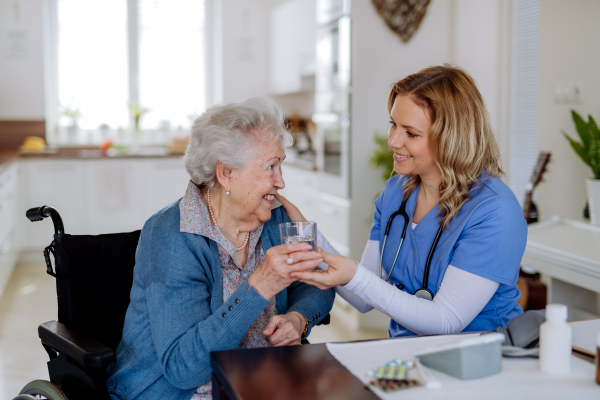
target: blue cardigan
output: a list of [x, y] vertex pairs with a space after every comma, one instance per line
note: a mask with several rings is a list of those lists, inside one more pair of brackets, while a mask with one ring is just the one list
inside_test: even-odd
[[[107, 369], [107, 388], [113, 400], [155, 399], [170, 400], [189, 400], [197, 388], [211, 379], [210, 351], [236, 349], [247, 331], [269, 302], [245, 282], [223, 303], [221, 267], [216, 243], [200, 235], [180, 232], [179, 200], [153, 215], [144, 225], [136, 253], [136, 262], [129, 306], [126, 314], [122, 340], [117, 349], [117, 361]], [[275, 296], [278, 314], [296, 311], [305, 316], [309, 322], [309, 330], [331, 310], [334, 298], [334, 289], [322, 290], [297, 281]], [[282, 206], [273, 210], [271, 219], [264, 224], [261, 240], [264, 251], [280, 243], [278, 223], [290, 221]]]

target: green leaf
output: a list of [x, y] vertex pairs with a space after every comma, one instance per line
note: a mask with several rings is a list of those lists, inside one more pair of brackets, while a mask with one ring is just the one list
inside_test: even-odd
[[575, 110], [571, 110], [574, 123], [575, 123], [576, 129], [583, 144], [586, 153], [589, 152], [590, 140], [589, 129], [589, 125], [581, 117]]
[[589, 119], [588, 127], [589, 125], [590, 144], [588, 153], [590, 161], [590, 165], [594, 173], [596, 179], [600, 179], [599, 174], [600, 176], [600, 131], [594, 119], [590, 114]]
[[388, 145], [388, 138], [375, 132], [374, 141], [376, 145], [373, 154], [369, 159], [369, 163], [374, 167], [383, 169], [382, 176], [382, 180], [387, 181], [394, 172], [393, 165], [394, 164], [393, 157], [393, 151]]
[[592, 169], [594, 176], [595, 179], [600, 179], [600, 165], [595, 165], [591, 167], [593, 168]]
[[585, 164], [592, 166], [589, 156], [585, 150], [584, 146], [580, 143], [575, 141], [571, 138], [563, 131], [562, 132], [565, 137], [569, 142], [571, 146], [577, 154], [578, 154]]

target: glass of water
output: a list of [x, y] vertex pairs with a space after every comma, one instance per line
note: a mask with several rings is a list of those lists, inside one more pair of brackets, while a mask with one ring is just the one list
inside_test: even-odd
[[316, 222], [310, 221], [305, 222], [292, 222], [282, 223], [279, 225], [282, 244], [304, 242], [311, 245], [314, 252], [317, 248], [316, 239], [317, 226]]

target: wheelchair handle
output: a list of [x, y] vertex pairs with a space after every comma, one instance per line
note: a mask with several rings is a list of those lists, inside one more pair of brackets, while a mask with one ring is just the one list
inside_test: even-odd
[[64, 226], [61, 218], [57, 210], [52, 207], [48, 206], [40, 206], [42, 207], [32, 208], [26, 211], [26, 215], [29, 220], [33, 222], [40, 221], [47, 217], [51, 217], [55, 230], [55, 234], [64, 234]]

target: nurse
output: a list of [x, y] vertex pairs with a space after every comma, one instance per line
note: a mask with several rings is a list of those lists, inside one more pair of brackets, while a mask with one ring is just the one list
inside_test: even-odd
[[[291, 273], [295, 278], [322, 289], [336, 287], [337, 292], [363, 313], [375, 308], [390, 316], [389, 337], [440, 334], [470, 331], [495, 330], [523, 312], [517, 301], [521, 297], [517, 284], [519, 265], [525, 249], [527, 230], [520, 205], [512, 192], [501, 180], [500, 153], [489, 123], [489, 116], [482, 97], [471, 77], [460, 69], [444, 65], [424, 69], [394, 84], [388, 98], [390, 124], [388, 144], [394, 153], [394, 169], [398, 174], [388, 180], [383, 191], [376, 201], [371, 232], [360, 264], [340, 254], [321, 236], [317, 239], [324, 262], [322, 270]], [[290, 218], [297, 221], [305, 220], [299, 210], [283, 197], [279, 196]]]

